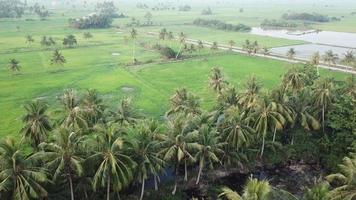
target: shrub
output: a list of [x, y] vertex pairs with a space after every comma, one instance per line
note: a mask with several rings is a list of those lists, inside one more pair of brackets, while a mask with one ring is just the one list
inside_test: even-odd
[[164, 47], [160, 49], [160, 53], [163, 57], [167, 59], [171, 59], [175, 58], [177, 54], [172, 48], [168, 47]]

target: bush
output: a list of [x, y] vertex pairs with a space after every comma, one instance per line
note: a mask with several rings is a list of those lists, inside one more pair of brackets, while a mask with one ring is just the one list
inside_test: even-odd
[[168, 47], [164, 47], [160, 49], [160, 54], [167, 59], [171, 59], [175, 58], [177, 54], [172, 48]]

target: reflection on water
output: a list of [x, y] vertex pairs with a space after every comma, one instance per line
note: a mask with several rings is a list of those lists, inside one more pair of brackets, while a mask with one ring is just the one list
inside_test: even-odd
[[295, 40], [299, 40], [308, 42], [316, 44], [322, 44], [335, 46], [339, 46], [352, 48], [356, 48], [356, 34], [354, 33], [337, 32], [329, 31], [314, 32], [312, 33], [298, 35], [294, 34], [288, 34], [288, 30], [264, 30], [261, 28], [255, 27], [251, 29], [251, 34], [266, 36]]
[[312, 44], [305, 44], [303, 45], [297, 45], [282, 47], [272, 48], [271, 51], [272, 53], [277, 54], [281, 56], [286, 56], [286, 52], [291, 48], [294, 48], [296, 52], [296, 57], [309, 60], [311, 57], [315, 52], [319, 52], [322, 56], [326, 51], [331, 50], [335, 53], [338, 54], [339, 58], [343, 58], [345, 53], [351, 49], [340, 47], [336, 47], [324, 45]]

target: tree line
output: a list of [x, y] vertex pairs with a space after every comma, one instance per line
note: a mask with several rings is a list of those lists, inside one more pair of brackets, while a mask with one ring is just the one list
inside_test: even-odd
[[219, 20], [207, 20], [198, 18], [193, 21], [193, 24], [197, 26], [200, 26], [213, 28], [221, 30], [233, 31], [242, 32], [247, 32], [251, 30], [251, 27], [248, 26], [243, 24], [236, 24], [238, 25], [230, 24], [226, 23]]
[[[177, 89], [169, 100], [169, 106], [164, 120], [158, 121], [146, 117], [134, 107], [130, 98], [124, 98], [118, 102], [116, 109], [104, 103], [103, 97], [95, 90], [87, 90], [80, 97], [74, 89], [68, 89], [58, 98], [60, 105], [55, 112], [49, 112], [49, 105], [39, 99], [24, 105], [25, 113], [22, 117], [23, 126], [20, 131], [23, 137], [20, 142], [10, 138], [2, 139], [0, 143], [0, 199], [104, 199], [143, 199], [146, 194], [148, 199], [153, 195], [159, 195], [158, 199], [168, 198], [167, 193], [155, 192], [145, 193], [147, 180], [152, 178], [155, 190], [159, 190], [160, 179], [167, 169], [173, 169], [174, 182], [163, 187], [171, 187], [173, 195], [181, 191], [189, 180], [194, 180], [196, 185], [209, 178], [206, 174], [211, 170], [218, 168], [247, 168], [250, 173], [259, 165], [284, 165], [292, 160], [296, 162], [303, 160], [311, 163], [316, 162], [327, 170], [331, 170], [347, 155], [356, 138], [354, 131], [356, 121], [356, 83], [352, 76], [345, 82], [337, 82], [330, 78], [319, 78], [314, 66], [306, 65], [302, 67], [291, 67], [282, 77], [281, 84], [269, 91], [262, 90], [262, 85], [255, 76], [250, 77], [244, 87], [238, 88], [226, 80], [220, 68], [212, 68], [209, 77], [209, 87], [216, 92], [215, 106], [208, 111], [201, 108], [201, 99], [184, 88]], [[356, 194], [355, 176], [350, 176], [355, 170], [356, 157], [352, 155], [345, 158], [340, 168], [335, 168], [340, 173], [326, 177], [334, 187], [327, 186], [323, 180], [313, 188], [306, 191], [306, 200], [337, 200], [352, 199]], [[276, 192], [286, 197], [292, 195], [277, 188], [272, 188], [267, 181], [250, 178], [242, 194], [225, 187], [219, 189], [211, 198], [254, 200], [272, 200]], [[320, 187], [326, 187], [321, 198], [314, 197], [320, 193]], [[23, 144], [30, 144], [30, 148]]]

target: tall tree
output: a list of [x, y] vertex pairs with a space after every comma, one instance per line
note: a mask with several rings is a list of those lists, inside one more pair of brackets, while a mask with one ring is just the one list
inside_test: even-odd
[[74, 35], [71, 34], [67, 36], [63, 39], [63, 45], [67, 46], [71, 48], [76, 45], [77, 45], [77, 41]]
[[347, 51], [344, 55], [344, 59], [343, 57], [342, 62], [349, 66], [354, 67], [356, 67], [356, 60], [355, 53], [352, 51]]
[[244, 108], [249, 109], [254, 106], [257, 105], [258, 101], [260, 95], [261, 85], [257, 80], [258, 79], [254, 76], [251, 76], [247, 81], [245, 85], [245, 91], [240, 94], [239, 97], [239, 104], [241, 104]]
[[211, 74], [209, 80], [209, 84], [211, 88], [215, 91], [219, 92], [219, 94], [224, 86], [225, 82], [222, 74], [220, 69], [217, 67], [215, 67], [211, 69]]
[[28, 104], [24, 106], [26, 113], [22, 118], [23, 123], [25, 124], [21, 131], [22, 132], [24, 137], [30, 139], [32, 145], [36, 148], [42, 142], [43, 142], [47, 139], [48, 133], [48, 132], [52, 130], [52, 126], [49, 120], [49, 118], [46, 112], [48, 108], [47, 104], [44, 103], [38, 100], [35, 101]]
[[199, 135], [197, 140], [199, 145], [195, 158], [199, 164], [199, 170], [196, 182], [196, 184], [199, 184], [200, 180], [200, 178], [204, 169], [207, 165], [210, 169], [213, 169], [214, 163], [220, 162], [219, 155], [222, 155], [224, 151], [223, 150], [224, 143], [220, 142], [220, 137], [216, 129], [211, 127], [207, 124], [203, 124], [198, 130]]
[[321, 79], [317, 82], [316, 83], [314, 87], [314, 95], [313, 100], [314, 98], [314, 104], [317, 108], [321, 109], [321, 118], [323, 130], [323, 133], [325, 133], [325, 115], [331, 105], [332, 102], [334, 97], [333, 91], [334, 87], [334, 82], [332, 79], [328, 78], [323, 78], [325, 79]]
[[200, 99], [196, 96], [194, 94], [190, 93], [184, 88], [176, 90], [175, 94], [170, 98], [170, 108], [167, 112], [166, 114], [168, 115], [175, 114], [183, 113], [186, 115], [190, 114], [193, 115], [199, 114], [201, 113], [200, 106]]
[[74, 193], [73, 180], [75, 176], [80, 176], [83, 174], [83, 170], [82, 163], [84, 160], [82, 157], [80, 147], [81, 138], [75, 133], [69, 131], [65, 129], [60, 129], [58, 133], [55, 136], [54, 142], [48, 143], [42, 143], [38, 146], [43, 150], [39, 152], [38, 151], [37, 156], [41, 158], [45, 161], [47, 168], [54, 171], [53, 177], [54, 183], [61, 178], [66, 178], [69, 184], [71, 200], [74, 200]]
[[282, 82], [285, 89], [290, 89], [295, 93], [299, 91], [304, 88], [305, 84], [304, 80], [305, 80], [306, 75], [303, 71], [298, 68], [293, 67], [284, 74]]
[[66, 89], [64, 93], [61, 97], [61, 102], [63, 106], [63, 108], [62, 115], [63, 115], [61, 123], [62, 126], [69, 129], [71, 131], [78, 132], [82, 132], [86, 130], [88, 126], [87, 122], [84, 115], [83, 109], [80, 108], [79, 100], [74, 89], [68, 89], [67, 91]]
[[239, 108], [235, 106], [232, 106], [225, 111], [225, 117], [224, 121], [221, 126], [221, 127], [223, 131], [223, 138], [226, 143], [232, 148], [237, 150], [242, 147], [245, 146], [249, 145], [252, 141], [254, 137], [255, 131], [249, 124], [248, 121], [249, 121], [247, 113], [239, 110]]
[[339, 165], [340, 167], [340, 173], [338, 173], [327, 176], [327, 180], [330, 182], [334, 182], [335, 181], [339, 186], [334, 188], [331, 192], [330, 195], [330, 200], [354, 200], [356, 196], [356, 175], [355, 177], [356, 171], [356, 157], [353, 153], [350, 157], [346, 157], [343, 159], [343, 163]]
[[102, 99], [98, 93], [97, 90], [93, 89], [88, 89], [90, 90], [86, 90], [82, 102], [82, 109], [83, 113], [87, 119], [86, 120], [91, 127], [95, 125], [95, 124], [99, 122], [99, 120], [103, 118], [103, 115], [105, 107], [103, 104], [103, 100]]
[[163, 148], [160, 153], [166, 161], [171, 163], [174, 167], [175, 173], [175, 181], [174, 188], [172, 194], [176, 193], [178, 181], [178, 171], [183, 161], [184, 165], [184, 180], [187, 181], [188, 179], [187, 162], [191, 162], [195, 161], [195, 160], [192, 154], [193, 151], [199, 148], [199, 144], [193, 141], [198, 137], [197, 132], [190, 129], [187, 126], [188, 119], [183, 115], [180, 115], [168, 121], [167, 130], [167, 135], [161, 144]]
[[272, 189], [269, 183], [269, 182], [264, 180], [260, 181], [256, 179], [250, 178], [247, 183], [244, 187], [243, 191], [243, 195], [241, 196], [236, 192], [226, 187], [222, 187], [222, 193], [218, 196], [220, 197], [224, 197], [228, 199], [229, 200], [270, 200], [270, 194]]
[[10, 59], [9, 63], [8, 66], [9, 64], [9, 69], [14, 73], [18, 73], [20, 71], [21, 67], [18, 60], [14, 59]]
[[136, 29], [132, 28], [130, 32], [130, 35], [133, 42], [132, 53], [133, 64], [136, 64], [137, 62], [137, 60], [135, 56], [136, 41], [138, 33]]
[[328, 50], [330, 51], [326, 51], [322, 58], [325, 63], [328, 64], [329, 67], [331, 67], [331, 66], [336, 64], [336, 62], [339, 58], [337, 54], [334, 54], [332, 50]]
[[228, 42], [229, 46], [229, 50], [232, 51], [233, 48], [236, 44], [237, 43], [233, 40], [229, 40]]
[[212, 52], [214, 52], [218, 51], [219, 47], [218, 48], [218, 43], [217, 42], [213, 42], [213, 43], [210, 48]]
[[[157, 128], [155, 122], [149, 121], [144, 121], [130, 131], [128, 151], [132, 156], [133, 160], [138, 164], [135, 171], [135, 176], [142, 186], [141, 191], [140, 200], [142, 200], [144, 195], [145, 186], [145, 182], [149, 177], [150, 175], [154, 176], [155, 183], [155, 187], [158, 187], [156, 182], [159, 178], [159, 174], [164, 171], [165, 162], [158, 154], [160, 148], [158, 139], [162, 137], [158, 135]], [[152, 129], [150, 128], [155, 127]]]
[[91, 141], [88, 145], [90, 146], [94, 146], [94, 151], [92, 155], [87, 159], [87, 163], [89, 163], [95, 166], [95, 174], [93, 178], [93, 186], [95, 190], [99, 189], [101, 187], [106, 188], [106, 199], [110, 200], [110, 194], [111, 190], [118, 193], [126, 186], [129, 184], [133, 177], [133, 170], [135, 167], [135, 163], [129, 156], [124, 153], [124, 141], [119, 130], [114, 124], [108, 125], [98, 126], [97, 129], [98, 134], [96, 136], [95, 141]]
[[285, 114], [283, 108], [280, 106], [275, 102], [271, 101], [266, 98], [263, 98], [254, 109], [251, 116], [253, 118], [254, 122], [254, 127], [258, 136], [258, 137], [262, 139], [262, 144], [260, 157], [262, 158], [263, 154], [264, 154], [265, 144], [265, 139], [269, 130], [274, 133], [273, 136], [273, 142], [275, 139], [276, 131], [281, 130], [283, 129], [286, 122], [284, 115]]
[[286, 54], [289, 59], [293, 60], [295, 58], [296, 52], [294, 48], [290, 48], [287, 52], [287, 54]]
[[318, 52], [316, 52], [312, 55], [310, 63], [315, 66], [316, 66], [317, 70], [317, 74], [319, 77], [319, 70], [320, 60], [321, 56], [320, 58], [320, 53]]
[[8, 199], [21, 200], [43, 199], [47, 197], [48, 193], [45, 188], [43, 184], [49, 183], [47, 176], [48, 174], [43, 168], [36, 166], [33, 158], [26, 156], [25, 152], [17, 145], [13, 139], [6, 138], [0, 142], [0, 159], [1, 163], [0, 182], [0, 193], [8, 195]]
[[64, 63], [65, 65], [66, 61], [66, 60], [62, 54], [57, 48], [56, 50], [54, 50], [51, 60], [51, 64], [54, 65], [58, 65], [63, 66]]
[[26, 43], [30, 45], [35, 41], [31, 35], [27, 35], [26, 38]]

